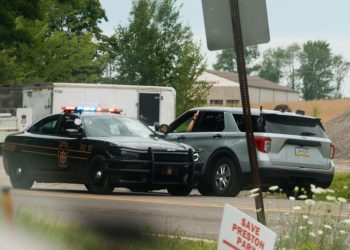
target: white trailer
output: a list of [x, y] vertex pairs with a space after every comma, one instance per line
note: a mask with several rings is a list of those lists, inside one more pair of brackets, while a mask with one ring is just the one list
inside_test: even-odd
[[50, 114], [61, 112], [61, 106], [76, 106], [113, 107], [122, 108], [124, 114], [135, 117], [145, 121], [148, 125], [152, 126], [154, 122], [165, 123], [169, 123], [175, 119], [176, 111], [176, 93], [174, 89], [169, 87], [146, 86], [132, 85], [98, 84], [74, 83], [52, 83], [54, 84], [16, 85], [0, 85], [0, 113], [2, 108], [32, 108], [32, 121], [34, 122]]
[[31, 124], [32, 124], [32, 109], [30, 108], [18, 108], [16, 109], [9, 109], [8, 112], [0, 112], [0, 155], [1, 153], [3, 144], [5, 139], [7, 135], [22, 131], [26, 128]]
[[52, 113], [56, 113], [61, 112], [61, 107], [64, 106], [96, 107], [109, 108], [119, 108], [123, 109], [123, 114], [130, 116], [136, 117], [144, 121], [147, 125], [152, 126], [156, 122], [168, 124], [175, 119], [176, 111], [176, 93], [174, 89], [169, 87], [148, 86], [130, 85], [100, 84], [66, 83], [54, 83], [53, 86], [52, 109]]

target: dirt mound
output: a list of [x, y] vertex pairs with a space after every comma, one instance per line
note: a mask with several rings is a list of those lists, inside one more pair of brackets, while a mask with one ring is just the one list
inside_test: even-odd
[[[341, 115], [331, 120], [324, 124], [325, 129], [328, 136], [332, 141], [335, 145], [335, 159], [339, 159], [350, 160], [350, 111], [346, 111], [348, 112], [345, 112]], [[332, 109], [331, 106], [330, 109]]]

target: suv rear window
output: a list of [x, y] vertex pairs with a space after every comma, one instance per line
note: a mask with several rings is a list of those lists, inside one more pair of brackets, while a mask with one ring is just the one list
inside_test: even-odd
[[[261, 132], [282, 134], [307, 136], [323, 138], [327, 137], [324, 130], [322, 125], [319, 119], [313, 119], [304, 117], [275, 115], [252, 116], [253, 128], [253, 132]], [[243, 119], [243, 115], [234, 115], [234, 118], [240, 131], [245, 132], [244, 122]]]

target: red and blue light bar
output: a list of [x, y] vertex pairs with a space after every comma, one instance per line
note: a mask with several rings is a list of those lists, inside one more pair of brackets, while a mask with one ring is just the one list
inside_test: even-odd
[[65, 112], [74, 112], [78, 113], [87, 112], [106, 112], [119, 114], [124, 111], [122, 110], [124, 109], [116, 108], [109, 108], [93, 107], [71, 106], [62, 106], [61, 109]]

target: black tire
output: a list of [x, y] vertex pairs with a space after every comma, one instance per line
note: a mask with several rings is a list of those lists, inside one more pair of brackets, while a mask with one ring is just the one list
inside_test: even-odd
[[173, 196], [186, 196], [190, 194], [192, 190], [192, 187], [184, 186], [179, 186], [175, 187], [171, 187], [167, 188], [168, 193]]
[[212, 193], [212, 189], [210, 184], [205, 182], [201, 182], [197, 185], [199, 186], [197, 187], [200, 194], [204, 196], [210, 196]]
[[107, 162], [105, 157], [101, 155], [96, 155], [91, 161], [88, 171], [88, 181], [85, 185], [85, 186], [91, 193], [98, 194], [107, 194], [112, 193], [112, 192], [114, 188], [110, 183], [110, 176]]
[[240, 191], [240, 187], [239, 185], [237, 173], [233, 160], [227, 157], [223, 157], [214, 163], [215, 164], [212, 168], [210, 177], [211, 193], [213, 196], [217, 196], [234, 197], [238, 195]]
[[9, 175], [11, 184], [14, 188], [23, 189], [29, 189], [33, 186], [34, 182], [33, 178], [28, 177], [29, 169], [23, 162], [23, 158], [14, 155], [13, 159], [10, 164], [9, 169]]

